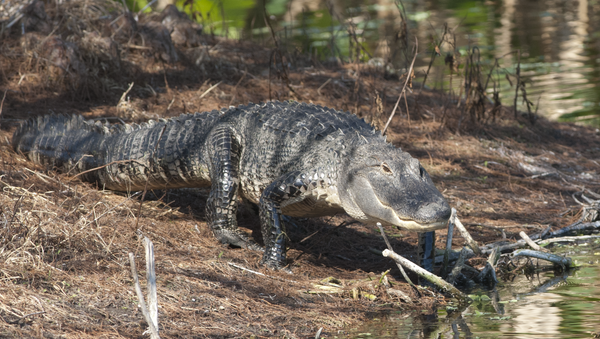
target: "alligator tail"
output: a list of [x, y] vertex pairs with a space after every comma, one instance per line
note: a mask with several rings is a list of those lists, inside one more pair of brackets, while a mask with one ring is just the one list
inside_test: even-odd
[[72, 174], [80, 173], [82, 181], [95, 182], [105, 188], [124, 191], [133, 189], [156, 188], [193, 187], [205, 186], [209, 184], [206, 171], [206, 166], [202, 161], [200, 154], [204, 138], [214, 122], [222, 113], [214, 111], [202, 114], [186, 115], [167, 120], [149, 121], [140, 125], [134, 124], [103, 124], [99, 122], [87, 121], [81, 116], [50, 115], [33, 118], [18, 128], [13, 136], [12, 145], [15, 151], [26, 154], [29, 159], [36, 163], [49, 166], [60, 171]]
[[91, 124], [85, 121], [82, 116], [47, 115], [31, 119], [17, 129], [13, 136], [12, 145], [15, 151], [27, 154], [28, 158], [37, 164], [49, 165], [64, 170], [74, 166], [73, 159], [78, 159], [89, 152], [105, 135], [110, 133], [107, 127], [100, 124]]

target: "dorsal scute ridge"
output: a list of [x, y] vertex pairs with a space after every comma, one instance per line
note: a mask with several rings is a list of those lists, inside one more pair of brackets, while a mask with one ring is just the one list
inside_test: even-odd
[[[328, 135], [335, 139], [353, 134], [357, 131], [368, 138], [377, 136], [377, 140], [385, 142], [385, 138], [374, 128], [357, 116], [349, 112], [339, 111], [322, 105], [288, 100], [289, 101], [270, 101], [257, 104], [250, 103], [207, 112], [187, 113], [168, 119], [160, 118], [139, 124], [135, 123], [126, 124], [120, 123], [110, 123], [104, 119], [97, 121], [85, 119], [82, 115], [55, 114], [33, 117], [19, 127], [23, 133], [28, 130], [46, 130], [51, 129], [53, 134], [59, 134], [65, 131], [79, 129], [104, 135], [128, 134], [143, 129], [148, 129], [160, 126], [185, 124], [186, 127], [195, 122], [203, 125], [224, 115], [230, 113], [234, 116], [240, 115], [259, 115], [259, 121], [263, 122], [262, 126], [282, 132], [324, 136]], [[301, 125], [296, 125], [297, 119], [305, 119], [312, 122], [307, 125], [309, 130], [303, 129]], [[310, 125], [316, 127], [311, 129]]]

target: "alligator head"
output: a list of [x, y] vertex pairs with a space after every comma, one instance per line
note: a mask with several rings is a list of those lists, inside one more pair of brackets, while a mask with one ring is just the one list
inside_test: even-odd
[[433, 183], [428, 174], [417, 159], [413, 158], [407, 153], [389, 144], [363, 144], [349, 151], [349, 160], [339, 177], [338, 192], [342, 205], [346, 212], [354, 218], [369, 225], [377, 222], [394, 225], [409, 230], [421, 232], [428, 232], [445, 227], [451, 215], [451, 208], [445, 199]]

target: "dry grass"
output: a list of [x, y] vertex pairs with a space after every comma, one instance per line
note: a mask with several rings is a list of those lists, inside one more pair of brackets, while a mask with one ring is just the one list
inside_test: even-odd
[[[421, 310], [445, 303], [436, 293], [417, 300], [395, 269], [388, 274], [393, 285], [413, 297], [410, 304], [377, 285], [380, 274], [395, 265], [370, 251], [385, 246], [377, 231], [352, 222], [347, 216], [296, 221], [289, 231], [292, 239], [288, 253], [294, 275], [267, 271], [258, 266], [261, 253], [224, 247], [215, 240], [204, 220], [206, 192], [189, 189], [149, 193], [138, 216], [139, 195], [106, 192], [68, 176], [33, 164], [13, 152], [8, 142], [16, 125], [28, 117], [50, 113], [77, 113], [89, 117], [132, 122], [273, 99], [288, 100], [293, 97], [285, 81], [268, 77], [270, 49], [250, 44], [205, 36], [194, 37], [196, 45], [175, 45], [178, 62], [166, 63], [159, 52], [144, 47], [135, 31], [123, 35], [112, 28], [105, 32], [100, 13], [107, 12], [105, 2], [95, 1], [96, 7], [83, 7], [68, 1], [64, 8], [48, 3], [46, 11], [60, 25], [24, 38], [14, 31], [6, 33], [0, 43], [0, 93], [7, 93], [0, 119], [0, 337], [141, 337], [146, 328], [132, 286], [127, 254], [132, 251], [143, 262], [143, 235], [155, 242], [160, 326], [163, 337], [311, 337], [321, 326], [329, 337], [380, 312]], [[541, 119], [533, 126], [524, 120], [514, 120], [510, 109], [492, 107], [497, 120], [494, 124], [460, 121], [463, 112], [452, 98], [442, 93], [423, 91], [418, 96], [408, 95], [411, 124], [401, 104], [388, 132], [388, 139], [420, 159], [478, 242], [487, 242], [502, 238], [502, 227], [509, 240], [520, 238], [517, 232], [568, 225], [578, 208], [570, 196], [584, 188], [599, 191], [600, 136], [594, 130], [569, 124], [550, 123]], [[382, 71], [360, 63], [328, 67], [297, 57], [289, 75], [290, 84], [303, 100], [352, 112], [379, 126], [392, 109], [404, 81], [386, 79]], [[35, 55], [49, 36], [60, 46], [71, 46], [76, 67], [67, 73]], [[416, 236], [389, 228], [394, 248], [409, 257], [415, 254]], [[256, 212], [244, 204], [238, 214], [241, 227], [260, 241]], [[118, 59], [107, 50], [92, 49], [81, 27], [94, 34], [89, 39], [108, 38], [119, 46]], [[329, 275], [342, 280], [340, 294], [324, 293], [316, 284]], [[352, 299], [353, 289], [377, 296], [377, 300]], [[230, 262], [271, 276], [261, 276], [230, 266]], [[116, 11], [109, 21], [128, 24]], [[123, 102], [119, 100], [133, 81], [134, 85]], [[454, 246], [462, 246], [462, 239], [455, 237]], [[442, 231], [437, 247], [445, 241]]]

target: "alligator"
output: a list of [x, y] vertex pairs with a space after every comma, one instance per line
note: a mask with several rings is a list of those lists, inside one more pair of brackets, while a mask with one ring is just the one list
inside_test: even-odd
[[237, 228], [236, 214], [239, 196], [258, 206], [265, 253], [260, 263], [274, 269], [286, 268], [286, 217], [318, 217], [345, 212], [356, 220], [368, 224], [381, 223], [419, 232], [430, 232], [445, 227], [451, 215], [450, 207], [418, 160], [387, 142], [380, 132], [355, 115], [313, 104], [294, 102], [266, 102], [192, 114], [140, 124], [111, 124], [84, 120], [83, 116], [47, 115], [31, 119], [19, 127], [13, 135], [12, 144], [15, 151], [24, 153], [35, 163], [51, 166], [63, 172], [78, 173], [84, 181], [97, 183], [98, 187], [120, 191], [138, 191], [149, 189], [211, 187], [206, 206], [206, 219], [216, 238], [222, 243], [257, 250], [264, 250]]

